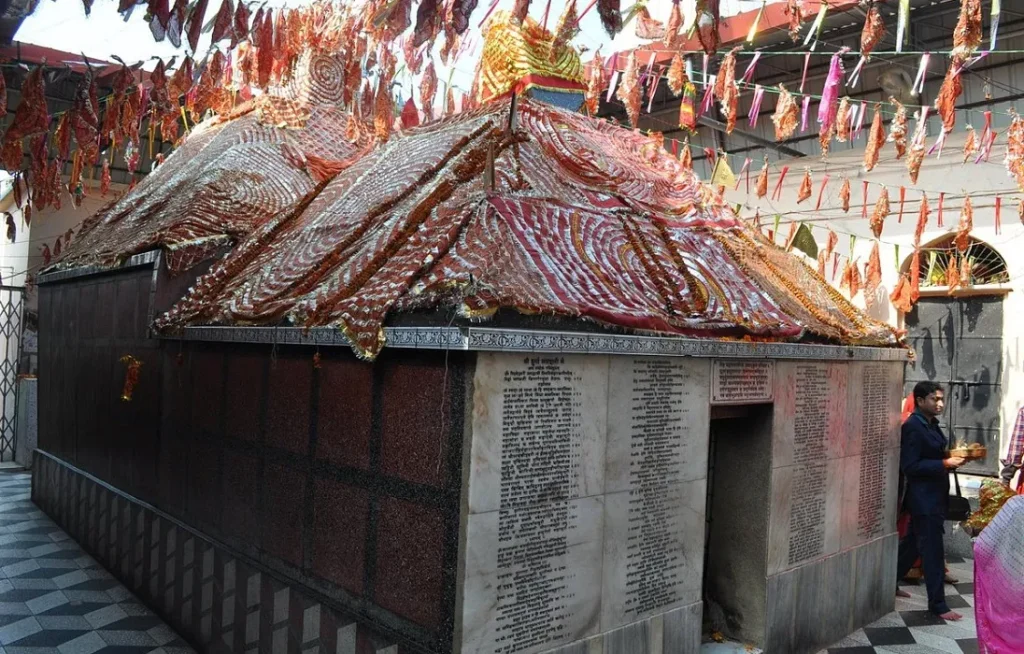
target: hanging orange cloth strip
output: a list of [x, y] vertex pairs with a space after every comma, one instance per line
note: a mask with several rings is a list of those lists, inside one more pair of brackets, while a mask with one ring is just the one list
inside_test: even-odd
[[938, 209], [937, 218], [937, 225], [939, 228], [943, 228], [943, 214], [944, 196], [944, 192], [940, 192], [939, 197]]
[[900, 203], [899, 206], [898, 223], [902, 223], [902, 219], [904, 210], [905, 196], [905, 187], [901, 186], [900, 189], [899, 199]]
[[783, 166], [782, 170], [781, 170], [779, 179], [775, 188], [772, 195], [772, 200], [775, 201], [780, 199], [781, 191], [785, 177], [788, 172], [789, 168], [788, 166]]
[[994, 227], [996, 236], [1001, 234], [1001, 197], [996, 195], [995, 202], [995, 218]]
[[862, 198], [862, 220], [867, 218], [868, 188], [868, 181], [864, 180], [862, 188], [863, 189]]
[[823, 179], [819, 190], [819, 194], [817, 200], [815, 211], [819, 211], [821, 207], [822, 200], [824, 191], [828, 183], [829, 179], [829, 175], [826, 174]]

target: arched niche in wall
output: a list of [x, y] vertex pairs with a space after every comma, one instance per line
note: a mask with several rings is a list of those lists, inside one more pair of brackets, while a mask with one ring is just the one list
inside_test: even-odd
[[[1001, 285], [1007, 284], [1010, 280], [1005, 260], [994, 247], [969, 235], [967, 249], [961, 253], [957, 248], [955, 242], [956, 234], [947, 234], [921, 246], [919, 270], [920, 288], [923, 294], [932, 291], [948, 291], [950, 277], [959, 277], [959, 288], [966, 292], [974, 291], [979, 293], [992, 292], [998, 293]], [[904, 258], [901, 267], [901, 273], [909, 274], [913, 258], [912, 254]]]

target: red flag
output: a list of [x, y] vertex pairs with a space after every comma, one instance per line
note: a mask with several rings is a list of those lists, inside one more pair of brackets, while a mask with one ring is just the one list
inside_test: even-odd
[[1001, 234], [1001, 197], [996, 195], [995, 202], [995, 219], [994, 228], [997, 235]]
[[868, 188], [868, 181], [864, 180], [862, 186], [863, 195], [862, 202], [862, 220], [867, 218]]
[[901, 186], [899, 195], [900, 203], [899, 208], [898, 223], [902, 223], [903, 212], [904, 210], [905, 194], [906, 190], [905, 187]]
[[772, 195], [772, 200], [775, 201], [779, 199], [781, 195], [781, 191], [785, 176], [788, 173], [789, 167], [784, 165], [780, 173], [779, 179], [775, 188]]
[[943, 228], [943, 212], [944, 196], [944, 192], [940, 192], [939, 197], [938, 209], [937, 220], [937, 225], [939, 228]]
[[402, 109], [401, 116], [401, 122], [403, 129], [409, 129], [419, 125], [419, 112], [412, 98], [409, 98]]
[[816, 211], [820, 210], [821, 205], [824, 191], [826, 187], [829, 180], [829, 175], [826, 174], [823, 179], [820, 187], [816, 205], [815, 210]]

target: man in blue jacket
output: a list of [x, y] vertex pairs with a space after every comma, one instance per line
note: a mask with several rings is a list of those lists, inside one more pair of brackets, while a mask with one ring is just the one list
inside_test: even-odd
[[905, 506], [911, 517], [909, 533], [899, 544], [897, 579], [903, 579], [920, 556], [928, 596], [929, 610], [946, 620], [955, 621], [962, 619], [961, 615], [950, 610], [944, 598], [944, 559], [943, 534], [949, 499], [949, 473], [964, 464], [964, 458], [948, 457], [949, 444], [938, 423], [937, 417], [944, 411], [944, 392], [939, 384], [927, 381], [917, 383], [913, 391], [915, 410], [902, 426], [900, 469], [905, 479], [904, 498]]

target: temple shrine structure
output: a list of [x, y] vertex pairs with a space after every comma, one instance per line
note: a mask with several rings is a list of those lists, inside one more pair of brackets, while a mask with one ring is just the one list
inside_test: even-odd
[[344, 53], [308, 52], [289, 86], [205, 122], [144, 182], [88, 220], [74, 244], [39, 277], [39, 446], [34, 459], [33, 500], [200, 651], [477, 654], [584, 653], [690, 654], [712, 630], [775, 653], [813, 653], [891, 611], [894, 606], [899, 423], [906, 352], [893, 330], [853, 307], [803, 262], [763, 238], [653, 137], [578, 113], [584, 89], [580, 57], [537, 24], [497, 12], [488, 24], [476, 102], [458, 114], [389, 133], [343, 109]]

